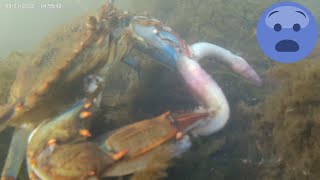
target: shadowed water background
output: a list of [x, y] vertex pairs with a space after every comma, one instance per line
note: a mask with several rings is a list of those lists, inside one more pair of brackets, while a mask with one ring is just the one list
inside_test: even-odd
[[[0, 20], [1, 24], [0, 35], [0, 57], [5, 57], [12, 51], [22, 51], [29, 52], [33, 50], [34, 46], [50, 33], [58, 27], [68, 22], [77, 17], [84, 15], [91, 15], [103, 4], [104, 0], [72, 0], [68, 1], [60, 0], [0, 0]], [[118, 6], [124, 8], [124, 10], [133, 10], [138, 11], [149, 10], [152, 5], [152, 1], [134, 1], [121, 0], [116, 2]], [[31, 4], [35, 7], [31, 9], [25, 8], [8, 8], [7, 5], [12, 5], [14, 4]], [[61, 4], [61, 8], [44, 8], [45, 3], [56, 4]]]
[[[293, 136], [301, 142], [305, 141], [304, 136], [297, 133], [304, 130], [295, 127], [286, 131], [281, 129], [277, 122], [291, 122], [286, 120], [287, 116], [283, 117], [281, 110], [293, 105], [285, 101], [286, 97], [280, 103], [276, 101], [280, 95], [285, 97], [291, 95], [283, 91], [277, 92], [278, 84], [268, 84], [269, 78], [270, 69], [274, 70], [277, 75], [275, 79], [285, 79], [286, 76], [295, 77], [286, 81], [288, 87], [295, 87], [297, 92], [301, 92], [301, 99], [306, 99], [308, 93], [311, 98], [315, 96], [302, 90], [304, 88], [291, 83], [295, 81], [300, 84], [304, 82], [312, 89], [312, 85], [320, 80], [315, 74], [319, 69], [319, 58], [314, 68], [307, 68], [314, 65], [303, 62], [294, 66], [284, 66], [280, 67], [263, 55], [256, 42], [255, 31], [256, 24], [261, 13], [273, 3], [279, 1], [231, 0], [139, 0], [135, 1], [119, 0], [117, 4], [119, 8], [140, 14], [145, 14], [144, 11], [166, 23], [190, 43], [201, 41], [207, 41], [217, 44], [243, 56], [267, 81], [267, 85], [262, 88], [256, 88], [241, 79], [230, 74], [226, 68], [210, 62], [203, 62], [203, 66], [218, 82], [225, 92], [231, 107], [231, 118], [225, 129], [212, 136], [195, 140], [193, 149], [184, 155], [182, 159], [173, 162], [173, 166], [168, 171], [168, 179], [231, 179], [309, 179], [320, 178], [314, 171], [320, 169], [320, 165], [316, 163], [319, 159], [312, 160], [312, 157], [319, 158], [314, 152], [318, 147], [317, 138], [309, 141], [317, 147], [311, 147], [307, 154], [302, 150], [297, 151], [293, 149], [303, 149], [299, 143], [293, 145], [287, 142], [293, 140], [288, 137]], [[76, 1], [50, 0], [32, 0], [26, 1], [0, 0], [0, 60], [6, 58], [12, 51], [18, 51], [24, 54], [30, 53], [41, 40], [58, 27], [80, 15], [92, 15], [102, 4], [103, 0], [82, 0]], [[148, 73], [152, 75], [146, 81], [135, 103], [131, 104], [136, 111], [135, 118], [137, 120], [159, 114], [168, 108], [175, 108], [184, 105], [178, 104], [170, 96], [181, 96], [180, 92], [176, 85], [175, 78], [168, 83], [164, 81], [170, 79], [170, 73], [157, 66]], [[2, 165], [10, 139], [10, 130], [0, 133], [0, 168]], [[314, 0], [302, 1], [294, 1], [299, 2], [311, 10], [319, 24], [320, 18], [320, 2]], [[4, 6], [9, 3], [31, 3], [35, 5], [35, 9], [9, 9]], [[39, 6], [43, 3], [61, 3], [61, 9], [43, 9]], [[309, 119], [319, 119], [312, 108], [317, 105], [308, 101], [307, 105], [312, 110], [300, 112], [310, 114]], [[0, 74], [9, 75], [13, 79], [15, 68], [0, 70]], [[2, 84], [9, 86], [11, 81], [3, 83], [0, 76], [1, 93], [9, 89]], [[278, 104], [280, 112], [272, 110], [270, 103]], [[307, 80], [294, 76], [292, 72], [300, 72], [302, 77], [308, 76]], [[310, 120], [311, 127], [319, 127], [319, 121]], [[294, 157], [298, 151], [304, 155], [301, 161]], [[284, 156], [288, 151], [287, 161], [278, 162], [280, 157]], [[140, 176], [140, 179], [152, 179], [156, 177], [151, 175]], [[13, 58], [20, 62], [23, 55], [15, 54]], [[0, 97], [0, 102], [4, 104], [6, 96], [4, 92]], [[161, 89], [162, 86], [171, 87], [171, 91]], [[263, 141], [270, 141], [269, 147], [276, 146], [269, 149]], [[115, 122], [117, 127], [128, 122]], [[164, 97], [163, 93], [169, 93], [168, 98]], [[296, 164], [296, 168], [287, 164], [289, 163]], [[302, 100], [298, 100], [299, 104], [304, 104]], [[306, 119], [290, 118], [302, 121]], [[273, 97], [267, 98], [270, 93]], [[303, 66], [303, 71], [298, 68]], [[300, 93], [292, 93], [298, 96]]]

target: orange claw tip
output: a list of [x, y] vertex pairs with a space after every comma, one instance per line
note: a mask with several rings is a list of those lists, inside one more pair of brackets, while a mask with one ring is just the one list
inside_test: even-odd
[[47, 143], [47, 145], [51, 146], [52, 145], [56, 145], [57, 141], [56, 139], [50, 139]]
[[31, 180], [39, 178], [35, 175], [35, 173], [34, 172], [30, 172], [29, 175], [29, 177]]
[[180, 129], [184, 129], [190, 126], [198, 121], [199, 121], [206, 118], [210, 116], [210, 114], [206, 112], [202, 113], [200, 113], [194, 112], [196, 113], [192, 113], [181, 115], [180, 116], [175, 118], [177, 124], [179, 128]]
[[81, 119], [85, 119], [91, 116], [92, 113], [88, 111], [84, 111], [80, 113], [80, 117]]
[[42, 93], [43, 92], [49, 88], [49, 81], [47, 81], [43, 83], [43, 85], [39, 88], [38, 93]]
[[176, 140], [178, 140], [182, 139], [182, 138], [184, 134], [183, 133], [183, 132], [180, 131], [176, 133], [176, 138], [175, 136]]
[[92, 176], [96, 175], [95, 171], [89, 171], [88, 174], [88, 176]]
[[36, 160], [34, 159], [30, 159], [30, 161], [29, 162], [32, 167], [36, 166]]
[[85, 129], [81, 129], [79, 132], [81, 136], [88, 137], [92, 137], [92, 135], [89, 130]]
[[19, 111], [23, 109], [23, 103], [21, 102], [19, 103], [15, 106], [15, 108], [18, 112]]
[[86, 102], [84, 106], [86, 109], [90, 108], [92, 104], [91, 103], [89, 100], [88, 102]]
[[116, 153], [112, 154], [112, 158], [117, 161], [118, 160], [122, 159], [128, 152], [128, 150], [122, 150]]
[[172, 113], [169, 111], [165, 112], [161, 115], [166, 116], [168, 116]]

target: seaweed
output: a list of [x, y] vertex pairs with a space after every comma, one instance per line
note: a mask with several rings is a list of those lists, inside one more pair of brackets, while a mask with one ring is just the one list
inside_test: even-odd
[[320, 89], [319, 83], [320, 77], [319, 73], [320, 67], [317, 62], [320, 57], [314, 53], [313, 57], [297, 63], [288, 65], [276, 65], [267, 72], [269, 79], [269, 87], [272, 91], [268, 96], [255, 107], [246, 108], [242, 106], [243, 114], [248, 114], [247, 118], [251, 119], [251, 130], [256, 142], [257, 149], [260, 154], [262, 159], [259, 170], [261, 179], [317, 179], [320, 175], [318, 170], [320, 166], [319, 136], [320, 130], [319, 112], [320, 97], [318, 93]]

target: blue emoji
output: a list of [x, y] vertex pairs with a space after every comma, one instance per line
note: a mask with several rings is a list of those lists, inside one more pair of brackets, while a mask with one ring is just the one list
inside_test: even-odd
[[273, 5], [266, 10], [261, 16], [258, 23], [257, 30], [257, 36], [258, 42], [261, 48], [268, 57], [278, 62], [286, 63], [290, 63], [295, 62], [304, 58], [311, 53], [315, 46], [317, 41], [318, 33], [317, 24], [314, 17], [310, 11], [303, 6], [297, 3], [291, 2], [280, 2]]

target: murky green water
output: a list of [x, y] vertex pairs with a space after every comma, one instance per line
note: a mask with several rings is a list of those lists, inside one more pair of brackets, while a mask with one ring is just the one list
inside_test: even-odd
[[[189, 44], [199, 41], [207, 41], [221, 46], [245, 58], [265, 81], [264, 87], [255, 87], [244, 80], [231, 74], [228, 69], [210, 61], [205, 61], [201, 64], [207, 72], [213, 76], [223, 90], [229, 102], [231, 110], [231, 117], [226, 127], [221, 131], [208, 137], [194, 139], [192, 149], [180, 158], [172, 161], [171, 166], [166, 170], [167, 165], [159, 165], [157, 169], [133, 176], [133, 179], [155, 179], [161, 177], [165, 179], [197, 180], [218, 179], [231, 180], [284, 179], [311, 180], [320, 178], [320, 141], [319, 137], [320, 129], [320, 102], [319, 89], [320, 52], [316, 52], [306, 60], [290, 65], [276, 64], [263, 54], [258, 45], [255, 34], [258, 18], [265, 9], [276, 1], [234, 0], [158, 0], [147, 1], [143, 0], [132, 1], [126, 0], [116, 0], [117, 6], [122, 9], [142, 15], [147, 14], [164, 22], [182, 36]], [[0, 0], [0, 103], [4, 104], [8, 96], [9, 89], [15, 77], [15, 72], [17, 68], [34, 49], [41, 40], [57, 28], [79, 16], [94, 14], [104, 1], [100, 0], [81, 0], [75, 1], [51, 0]], [[175, 111], [195, 106], [194, 100], [187, 95], [176, 73], [154, 64], [150, 63], [147, 57], [137, 54], [138, 59], [142, 60], [146, 77], [141, 84], [133, 84], [134, 88], [128, 92], [126, 97], [122, 91], [137, 80], [136, 74], [124, 66], [118, 66], [108, 80], [109, 86], [103, 108], [101, 118], [105, 126], [95, 126], [95, 131], [100, 132], [113, 129], [135, 121], [155, 116], [168, 110]], [[0, 133], [0, 167], [3, 166], [12, 131], [8, 129]], [[307, 7], [314, 14], [319, 25], [320, 19], [320, 1], [310, 0], [304, 0], [295, 1]], [[25, 4], [33, 4], [34, 8], [29, 9], [19, 8], [8, 8], [9, 4]], [[44, 7], [44, 3], [61, 4], [61, 8], [50, 9]], [[27, 179], [25, 163], [19, 179]]]

